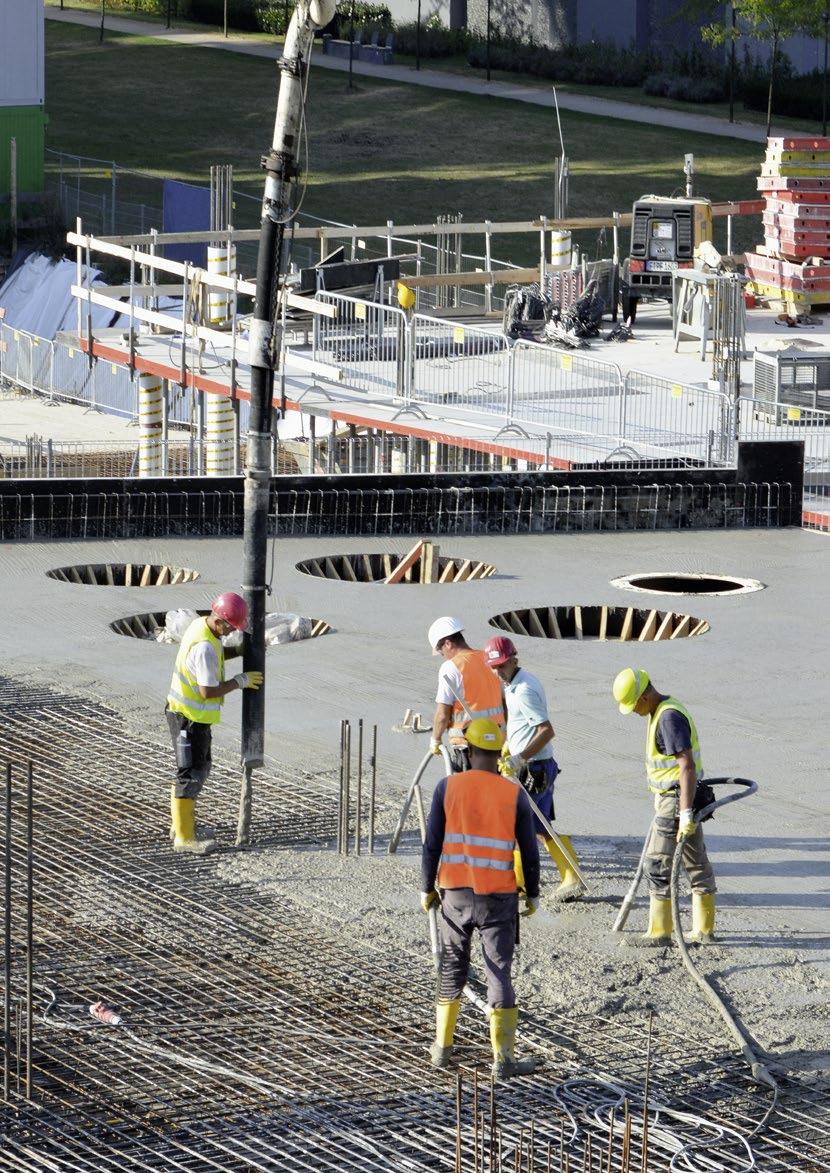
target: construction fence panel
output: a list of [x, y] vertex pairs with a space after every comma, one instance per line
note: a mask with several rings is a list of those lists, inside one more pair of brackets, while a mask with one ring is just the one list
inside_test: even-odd
[[53, 375], [51, 393], [56, 398], [92, 405], [94, 394], [94, 381], [93, 368], [86, 354], [78, 348], [57, 341], [53, 346], [54, 354]]
[[830, 411], [796, 406], [788, 404], [760, 401], [742, 397], [738, 403], [738, 435], [741, 440], [796, 440], [804, 443], [804, 508], [827, 510], [830, 505]]
[[338, 315], [332, 319], [315, 314], [313, 332], [313, 360], [338, 367], [350, 386], [383, 398], [397, 398], [404, 395], [409, 364], [409, 333], [406, 315], [401, 309], [340, 294], [321, 291], [316, 295], [320, 302], [335, 306]]
[[412, 400], [421, 404], [451, 405], [504, 418], [507, 416], [511, 377], [511, 356], [509, 342], [503, 334], [459, 324], [417, 313], [413, 318], [412, 365]]
[[631, 370], [626, 373], [624, 403], [620, 434], [633, 448], [645, 444], [709, 465], [730, 465], [734, 463], [733, 412], [729, 398], [725, 393], [675, 381], [651, 372]]
[[615, 364], [601, 362], [587, 356], [528, 341], [517, 341], [513, 347], [513, 385], [510, 413], [510, 419], [555, 428], [565, 428], [585, 434], [619, 437], [624, 383], [620, 368]]

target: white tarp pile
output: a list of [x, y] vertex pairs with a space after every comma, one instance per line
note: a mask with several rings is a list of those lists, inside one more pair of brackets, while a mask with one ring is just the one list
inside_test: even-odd
[[[56, 262], [41, 254], [31, 253], [20, 266], [14, 269], [0, 288], [0, 317], [5, 325], [51, 340], [62, 330], [77, 332], [77, 315], [76, 300], [71, 293], [71, 286], [76, 280], [76, 263], [65, 258]], [[92, 305], [92, 324], [96, 327], [115, 325], [113, 317], [122, 318], [109, 308]], [[92, 285], [100, 284], [101, 271], [90, 269]], [[82, 284], [86, 284], [86, 269], [82, 268]], [[86, 305], [82, 312], [86, 322]]]
[[[268, 613], [265, 618], [265, 640], [266, 646], [291, 642], [311, 638], [313, 622], [311, 618], [292, 613]], [[165, 626], [159, 629], [155, 637], [158, 642], [173, 644], [180, 643], [185, 630], [198, 615], [196, 611], [188, 609], [177, 609], [166, 612]], [[242, 643], [242, 632], [235, 632], [223, 638], [223, 645], [230, 650], [240, 650]]]

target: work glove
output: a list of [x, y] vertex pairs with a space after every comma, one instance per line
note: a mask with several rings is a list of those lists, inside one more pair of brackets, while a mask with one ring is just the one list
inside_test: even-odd
[[519, 754], [508, 754], [502, 760], [502, 772], [504, 776], [511, 777], [519, 775], [526, 765], [524, 758]]
[[250, 671], [237, 674], [233, 679], [240, 690], [250, 688], [256, 690], [260, 688], [263, 682], [263, 673], [259, 671]]
[[529, 917], [536, 913], [538, 909], [540, 901], [540, 897], [530, 897], [526, 895], [524, 897], [524, 910], [519, 914], [523, 917]]
[[694, 820], [694, 813], [692, 809], [680, 810], [679, 817], [679, 826], [677, 834], [677, 844], [682, 843], [694, 834], [696, 827]]
[[433, 908], [437, 909], [440, 905], [440, 898], [437, 891], [434, 888], [428, 892], [424, 892], [420, 894], [421, 906], [424, 912], [428, 912]]
[[430, 741], [430, 753], [435, 756], [441, 756], [442, 744], [440, 740], [433, 737]]

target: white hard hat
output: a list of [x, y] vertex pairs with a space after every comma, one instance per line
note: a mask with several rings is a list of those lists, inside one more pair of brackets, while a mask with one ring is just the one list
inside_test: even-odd
[[437, 645], [447, 637], [461, 632], [464, 626], [462, 620], [449, 616], [444, 616], [435, 620], [431, 625], [428, 631], [428, 640], [434, 654], [438, 654]]

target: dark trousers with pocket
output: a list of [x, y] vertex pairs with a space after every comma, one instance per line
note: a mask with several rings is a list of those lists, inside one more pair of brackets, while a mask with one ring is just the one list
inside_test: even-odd
[[177, 765], [175, 788], [175, 794], [177, 798], [197, 799], [208, 776], [212, 765], [211, 748], [211, 724], [192, 721], [183, 715], [166, 708], [165, 712], [174, 750], [176, 754], [181, 732], [184, 730], [187, 734], [191, 749], [191, 762], [189, 766]]
[[468, 977], [473, 933], [477, 930], [481, 940], [489, 1006], [493, 1008], [510, 1009], [516, 1005], [511, 973], [515, 944], [518, 909], [518, 896], [516, 892], [478, 895], [470, 888], [441, 890], [441, 911], [438, 921], [442, 956], [438, 998], [448, 1001], [460, 998]]

